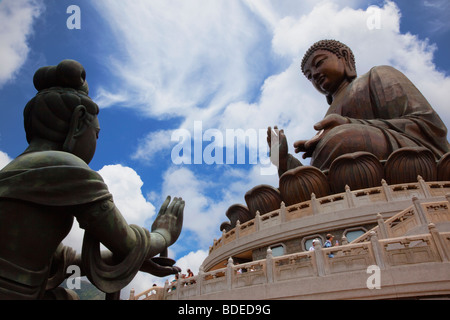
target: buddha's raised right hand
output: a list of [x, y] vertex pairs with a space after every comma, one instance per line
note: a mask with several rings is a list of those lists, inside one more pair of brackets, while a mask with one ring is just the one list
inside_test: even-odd
[[274, 128], [269, 127], [267, 131], [267, 140], [270, 151], [270, 158], [273, 164], [278, 168], [284, 171], [287, 169], [288, 149], [287, 139], [282, 128], [280, 131], [276, 125]]

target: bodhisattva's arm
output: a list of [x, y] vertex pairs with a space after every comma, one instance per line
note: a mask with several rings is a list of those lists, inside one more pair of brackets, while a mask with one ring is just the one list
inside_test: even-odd
[[[92, 234], [119, 259], [124, 258], [133, 250], [136, 244], [136, 237], [134, 232], [130, 227], [112, 200], [106, 200], [78, 208], [83, 210], [75, 215], [80, 224], [80, 227]], [[158, 214], [153, 224], [150, 236], [150, 247], [146, 255], [148, 259], [164, 251], [176, 241], [181, 231], [183, 219], [184, 201], [180, 198], [175, 198], [170, 204], [170, 197], [167, 197]]]

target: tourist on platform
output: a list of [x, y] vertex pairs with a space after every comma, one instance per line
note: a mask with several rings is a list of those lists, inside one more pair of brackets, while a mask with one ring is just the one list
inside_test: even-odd
[[[193, 271], [192, 273], [191, 269], [187, 269], [187, 273], [188, 273], [186, 278], [193, 278], [194, 276]], [[186, 284], [192, 284], [196, 283], [196, 281], [192, 279], [193, 280], [191, 280]]]
[[[331, 234], [327, 234], [326, 238], [327, 240], [325, 241], [324, 248], [328, 248], [333, 246], [332, 242], [334, 238], [335, 237]], [[335, 254], [331, 253], [327, 256], [329, 256], [329, 258], [333, 258]], [[336, 240], [336, 245], [338, 245], [338, 243]]]

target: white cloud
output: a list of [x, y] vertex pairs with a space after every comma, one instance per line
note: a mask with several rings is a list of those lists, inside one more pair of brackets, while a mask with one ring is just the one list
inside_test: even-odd
[[426, 20], [429, 27], [429, 32], [434, 34], [447, 32], [450, 28], [448, 21], [448, 14], [450, 10], [450, 3], [445, 0], [437, 0], [429, 1], [425, 0], [422, 4], [424, 9], [423, 15]]
[[134, 101], [146, 114], [157, 117], [188, 116], [193, 110], [201, 111], [202, 105], [206, 103], [220, 107], [229, 102], [241, 98], [246, 94], [253, 74], [247, 72], [255, 61], [249, 61], [252, 57], [252, 52], [258, 44], [259, 26], [240, 1], [219, 0], [215, 1], [202, 1], [198, 0], [180, 1], [155, 0], [155, 1], [112, 2], [96, 1], [95, 4], [120, 41], [119, 45], [124, 51], [124, 59], [110, 61], [111, 69], [123, 82], [129, 94], [130, 101]]
[[231, 165], [225, 166], [223, 170], [215, 170], [212, 166], [210, 169], [216, 173], [206, 177], [203, 175], [196, 175], [193, 170], [185, 167], [170, 167], [164, 175], [162, 191], [163, 195], [180, 196], [186, 201], [184, 216], [183, 230], [178, 241], [173, 246], [174, 252], [189, 250], [189, 246], [195, 243], [196, 247], [206, 250], [212, 244], [212, 240], [221, 236], [219, 228], [221, 223], [228, 220], [225, 214], [228, 208], [235, 203], [246, 204], [244, 197], [245, 193], [255, 186], [261, 184], [278, 185], [278, 176], [260, 175], [261, 168], [257, 165], [253, 166], [250, 170], [236, 168]]
[[201, 265], [209, 253], [205, 250], [199, 250], [194, 252], [192, 251], [190, 252], [186, 255], [178, 259], [177, 260], [176, 265], [181, 268], [182, 272], [182, 273], [187, 274], [187, 269], [191, 269], [191, 270], [194, 274], [198, 274]]
[[12, 160], [5, 152], [1, 151], [0, 152], [0, 169], [1, 169], [7, 165], [8, 163], [12, 161]]
[[2, 61], [0, 68], [0, 87], [8, 81], [12, 79], [25, 61], [28, 55], [30, 49], [27, 42], [28, 37], [33, 33], [32, 25], [35, 18], [39, 16], [43, 9], [43, 5], [41, 1], [37, 0], [4, 0], [0, 2], [0, 44], [0, 61]]
[[126, 94], [122, 93], [112, 92], [106, 90], [102, 87], [101, 87], [96, 90], [96, 95], [93, 99], [97, 104], [100, 108], [104, 108], [111, 107], [111, 106], [125, 104], [123, 103], [127, 102], [127, 98]]
[[166, 151], [173, 146], [171, 140], [173, 130], [159, 130], [161, 131], [153, 132], [149, 133], [143, 140], [136, 151], [132, 156], [133, 159], [138, 159], [145, 160], [147, 164], [151, 164], [153, 160], [159, 161], [159, 158], [154, 158], [162, 151]]
[[[210, 240], [210, 230], [218, 229], [219, 218], [212, 207], [212, 199], [206, 195], [208, 190], [213, 187], [214, 183], [202, 181], [190, 170], [186, 168], [171, 168], [164, 174], [163, 181], [162, 194], [174, 197], [181, 197], [186, 201], [184, 213], [183, 231], [189, 231], [194, 232], [201, 242], [205, 243]], [[205, 235], [205, 230], [207, 231]]]
[[114, 202], [126, 220], [130, 224], [135, 224], [143, 226], [146, 220], [153, 218], [155, 214], [155, 208], [152, 203], [148, 202], [143, 195], [141, 190], [143, 183], [138, 174], [131, 168], [120, 165], [109, 165], [103, 167], [99, 172], [108, 186], [109, 190], [113, 196]]
[[151, 288], [155, 284], [163, 288], [165, 280], [170, 278], [159, 278], [147, 273], [138, 272], [132, 281], [125, 287], [121, 291], [120, 296], [123, 301], [129, 299], [131, 289], [135, 289], [135, 296]]

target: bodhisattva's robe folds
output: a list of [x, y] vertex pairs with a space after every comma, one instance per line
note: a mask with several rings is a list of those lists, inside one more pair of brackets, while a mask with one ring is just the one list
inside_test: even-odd
[[[56, 151], [41, 151], [22, 154], [0, 171], [0, 240], [4, 245], [0, 247], [0, 299], [42, 299], [49, 273], [49, 263], [57, 245], [61, 242], [70, 230], [73, 222], [73, 217], [77, 217], [82, 227], [87, 228], [90, 221], [101, 219], [95, 210], [90, 211], [89, 207], [112, 200], [112, 196], [99, 174], [89, 168], [85, 162], [70, 153]], [[77, 216], [82, 213], [86, 214], [82, 217]]]
[[0, 171], [0, 198], [6, 198], [26, 201], [41, 205], [58, 206], [68, 206], [86, 204], [102, 200], [112, 199], [112, 195], [109, 193], [108, 189], [101, 176], [80, 159], [70, 153], [57, 151], [45, 151], [24, 154], [11, 162], [4, 170]]

